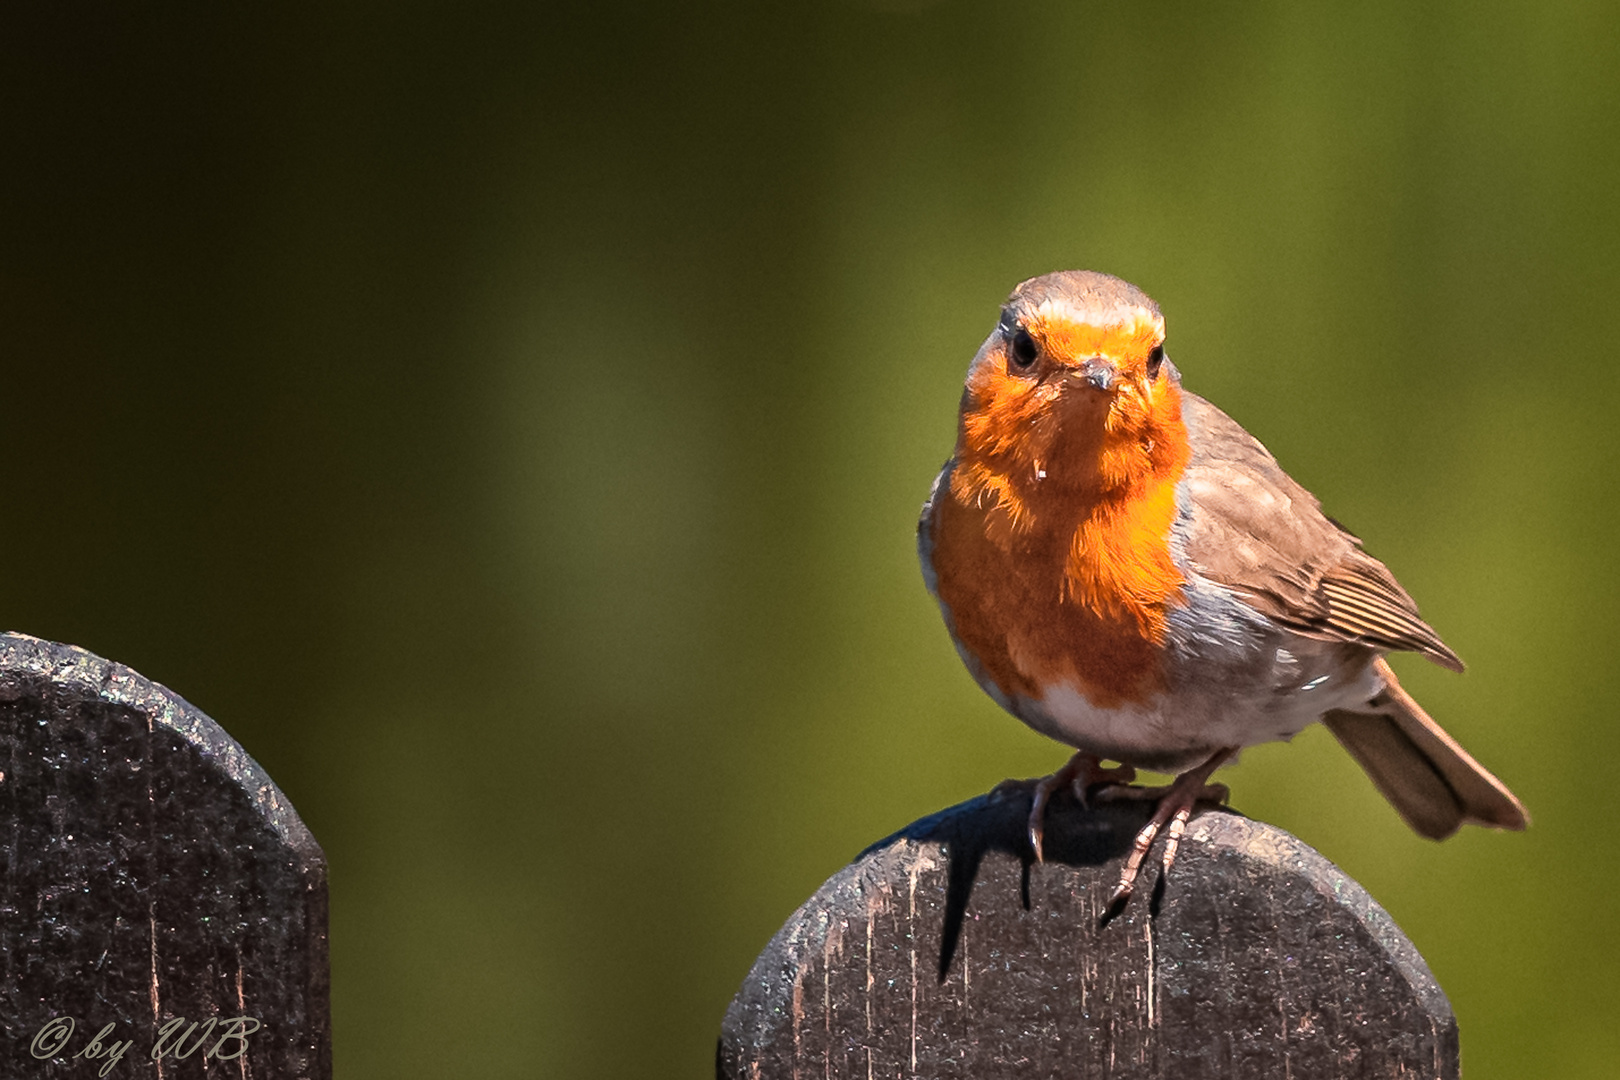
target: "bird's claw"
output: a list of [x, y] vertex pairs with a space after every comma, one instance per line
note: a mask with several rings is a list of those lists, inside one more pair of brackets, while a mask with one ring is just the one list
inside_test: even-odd
[[993, 793], [1002, 792], [1011, 785], [1017, 785], [1020, 791], [1027, 786], [1031, 791], [1031, 806], [1027, 827], [1029, 841], [1036, 861], [1044, 862], [1044, 823], [1047, 807], [1053, 795], [1068, 788], [1083, 807], [1089, 808], [1093, 789], [1105, 785], [1126, 785], [1136, 778], [1136, 770], [1127, 764], [1105, 770], [1098, 755], [1078, 751], [1062, 768], [1049, 776], [1032, 781], [1004, 781]]
[[1119, 880], [1108, 901], [1107, 910], [1115, 911], [1131, 897], [1142, 864], [1161, 830], [1166, 830], [1166, 844], [1162, 862], [1162, 873], [1167, 876], [1176, 858], [1189, 820], [1199, 803], [1224, 804], [1231, 794], [1225, 784], [1206, 784], [1209, 775], [1229, 758], [1234, 751], [1227, 749], [1218, 752], [1203, 764], [1179, 776], [1168, 787], [1116, 789], [1109, 793], [1110, 800], [1121, 798], [1157, 798], [1158, 804], [1153, 815], [1137, 835]]

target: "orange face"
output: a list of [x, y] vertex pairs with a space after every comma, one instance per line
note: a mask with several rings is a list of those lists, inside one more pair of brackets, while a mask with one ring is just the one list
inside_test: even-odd
[[1061, 300], [1048, 300], [1035, 306], [1012, 304], [974, 362], [963, 397], [957, 460], [1000, 498], [1016, 497], [1028, 489], [1116, 491], [1185, 464], [1161, 452], [1167, 437], [1173, 438], [1180, 426], [1180, 400], [1173, 368], [1163, 360], [1164, 323], [1158, 312], [1139, 307], [1090, 309]]

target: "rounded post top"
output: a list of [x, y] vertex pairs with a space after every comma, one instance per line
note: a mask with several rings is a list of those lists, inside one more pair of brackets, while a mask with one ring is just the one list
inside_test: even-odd
[[1188, 1078], [1242, 1075], [1456, 1077], [1458, 1032], [1448, 1001], [1413, 945], [1366, 891], [1312, 849], [1280, 829], [1219, 809], [1193, 817], [1168, 880], [1154, 880], [1151, 860], [1137, 897], [1110, 919], [1106, 904], [1123, 859], [1151, 807], [1126, 801], [1086, 810], [1070, 802], [1055, 803], [1047, 817], [1047, 861], [1035, 864], [1024, 836], [1028, 797], [980, 797], [924, 818], [865, 850], [796, 911], [761, 954], [725, 1015], [718, 1055], [721, 1077], [905, 1075], [984, 1078], [1061, 1074]]

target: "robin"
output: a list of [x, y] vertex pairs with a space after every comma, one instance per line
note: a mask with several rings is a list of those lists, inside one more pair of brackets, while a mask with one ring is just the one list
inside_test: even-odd
[[[935, 481], [918, 526], [923, 573], [968, 671], [998, 704], [1036, 730], [1077, 750], [1061, 771], [1034, 783], [1028, 835], [1041, 858], [1045, 807], [1054, 794], [1068, 788], [1079, 798], [1148, 797], [1158, 806], [1135, 840], [1110, 906], [1128, 899], [1144, 858], [1163, 829], [1167, 872], [1196, 803], [1227, 797], [1209, 776], [1247, 746], [1291, 737], [1322, 720], [1411, 827], [1425, 837], [1443, 840], [1465, 823], [1522, 830], [1528, 817], [1514, 794], [1469, 755], [1402, 689], [1383, 656], [1405, 649], [1460, 673], [1462, 661], [1420, 617], [1414, 602], [1390, 572], [1286, 474], [1263, 445], [1214, 405], [1181, 388], [1179, 372], [1165, 354], [1165, 322], [1155, 302], [1125, 280], [1076, 270], [1033, 278], [1016, 287], [967, 373], [955, 453]], [[1178, 775], [1167, 788], [1127, 788], [1138, 767]]]

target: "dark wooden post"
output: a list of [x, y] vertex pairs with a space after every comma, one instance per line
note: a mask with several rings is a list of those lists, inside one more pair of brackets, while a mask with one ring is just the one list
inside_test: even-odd
[[1153, 1078], [1291, 1077], [1295, 1080], [1359, 1077], [1457, 1077], [1458, 1033], [1448, 1002], [1409, 940], [1362, 888], [1289, 834], [1224, 810], [1195, 817], [1167, 882], [1145, 870], [1141, 893], [1112, 920], [1102, 918], [1124, 854], [1148, 812], [1142, 804], [1111, 804], [1092, 812], [1060, 803], [1049, 818], [1047, 864], [1032, 864], [1023, 830], [1029, 799], [984, 797], [936, 814], [875, 845], [827, 882], [782, 928], [758, 959], [725, 1016], [718, 1054], [720, 1078]]
[[214, 721], [160, 685], [82, 650], [15, 634], [0, 635], [0, 991], [0, 1025], [7, 1039], [0, 1075], [8, 1077], [241, 1077], [250, 1080], [330, 1080], [326, 864], [319, 847], [271, 779]]

